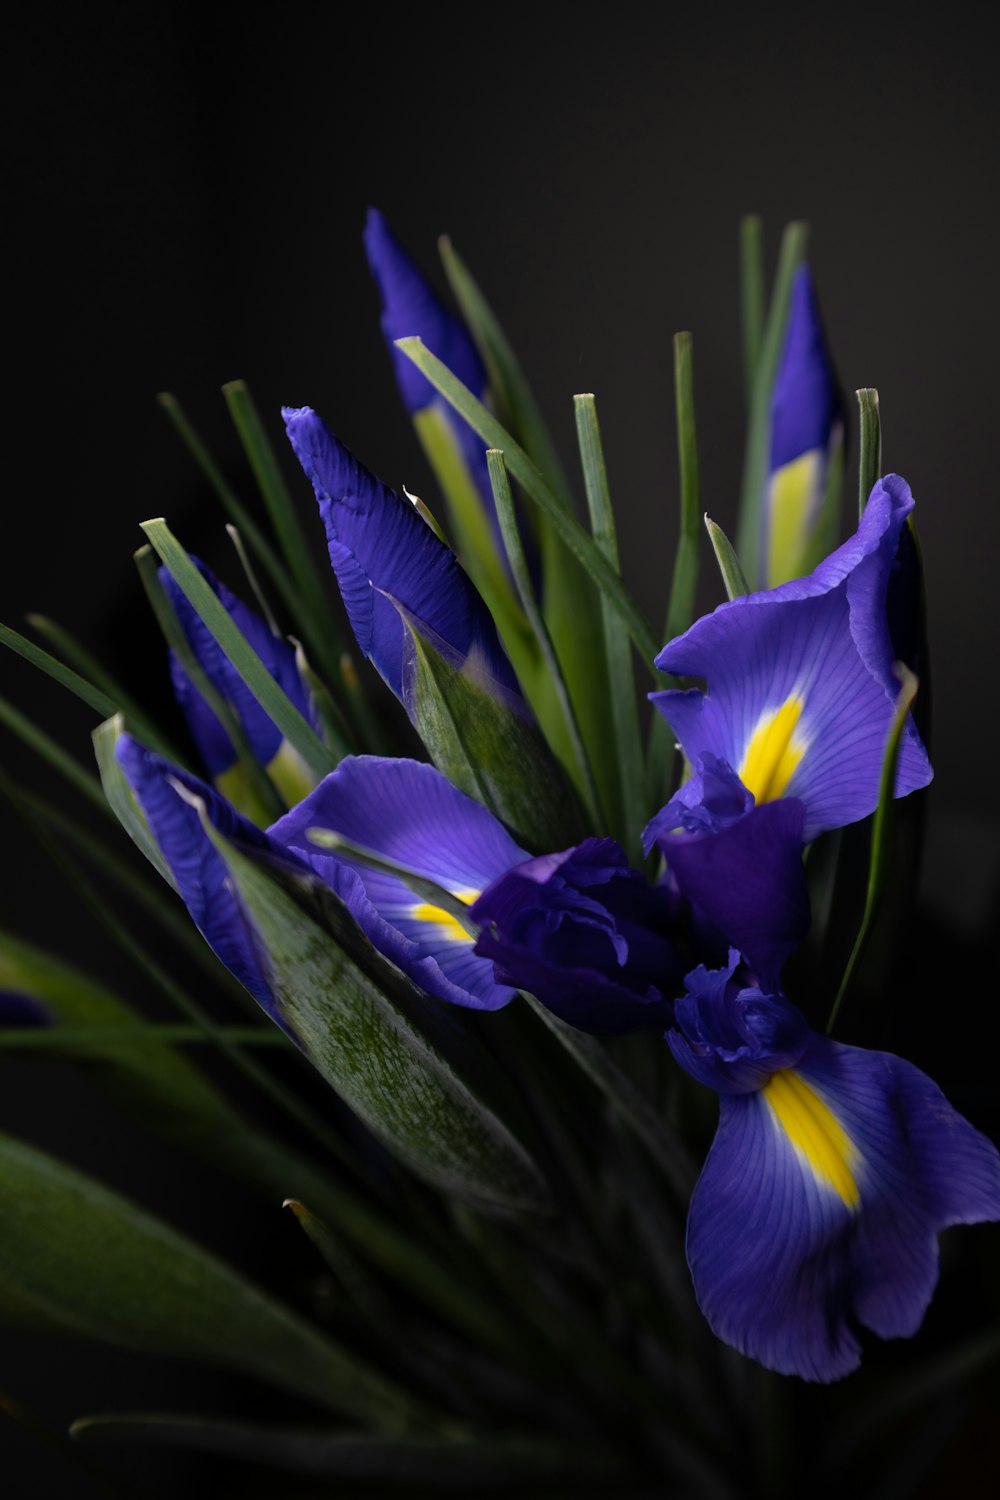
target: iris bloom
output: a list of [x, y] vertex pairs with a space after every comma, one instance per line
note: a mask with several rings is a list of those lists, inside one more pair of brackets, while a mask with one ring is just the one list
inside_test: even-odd
[[[886, 614], [886, 593], [900, 534], [913, 505], [909, 488], [899, 476], [887, 476], [875, 485], [856, 533], [806, 577], [723, 604], [665, 647], [655, 664], [668, 673], [706, 679], [708, 689], [673, 690], [652, 694], [697, 774], [651, 822], [644, 835], [647, 848], [658, 843], [683, 890], [733, 942], [737, 941], [769, 982], [776, 981], [776, 967], [804, 935], [807, 911], [798, 854], [816, 835], [866, 817], [877, 807], [882, 761], [899, 690]], [[895, 792], [900, 797], [928, 784], [933, 771], [913, 721], [908, 719], [901, 738]], [[725, 867], [735, 871], [732, 879], [720, 879]]]
[[489, 812], [457, 790], [432, 766], [412, 761], [348, 756], [304, 801], [265, 832], [251, 824], [205, 783], [177, 769], [124, 733], [117, 746], [116, 755], [194, 921], [219, 957], [278, 1024], [284, 1024], [270, 983], [267, 961], [247, 916], [231, 890], [224, 865], [185, 792], [199, 799], [211, 824], [253, 856], [323, 881], [341, 898], [373, 945], [431, 996], [470, 1008], [492, 1010], [507, 1004], [514, 990], [494, 980], [492, 963], [473, 952], [473, 940], [452, 914], [414, 894], [399, 878], [372, 871], [348, 857], [317, 846], [308, 836], [310, 828], [329, 830], [409, 868], [468, 903], [500, 873], [527, 857]]
[[[316, 778], [257, 701], [167, 569], [160, 568], [159, 577], [193, 653], [211, 683], [237, 719], [252, 752], [288, 806], [296, 805], [316, 785]], [[259, 822], [265, 821], [237, 751], [223, 725], [185, 671], [174, 653], [170, 652], [170, 670], [174, 692], [203, 765], [216, 788], [237, 807]], [[259, 616], [222, 584], [198, 558], [191, 559], [289, 700], [319, 733], [319, 723], [306, 685], [299, 670], [294, 649], [288, 641], [276, 636]]]
[[412, 711], [414, 653], [407, 620], [455, 666], [476, 678], [523, 715], [528, 712], [490, 613], [457, 559], [408, 502], [377, 479], [331, 434], [314, 411], [309, 407], [284, 411], [289, 440], [315, 490], [328, 539], [329, 553], [358, 645], [408, 711]]
[[378, 286], [382, 303], [381, 326], [392, 357], [396, 382], [405, 407], [413, 419], [428, 456], [447, 491], [463, 483], [478, 492], [479, 502], [492, 523], [499, 557], [505, 556], [496, 515], [482, 440], [442, 397], [411, 361], [395, 347], [395, 340], [416, 335], [479, 400], [489, 405], [488, 376], [474, 342], [463, 322], [445, 307], [412, 259], [400, 246], [380, 212], [370, 208], [363, 237], [369, 265]]
[[937, 1235], [949, 1225], [1000, 1219], [1000, 1158], [994, 1146], [957, 1113], [927, 1076], [900, 1058], [827, 1041], [810, 1030], [804, 1018], [786, 999], [757, 987], [733, 950], [726, 969], [693, 971], [666, 1038], [676, 1059], [691, 1075], [720, 1094], [720, 1124], [690, 1204], [686, 1251], [700, 1307], [717, 1336], [769, 1368], [819, 1382], [838, 1379], [858, 1367], [861, 1351], [854, 1325], [860, 1324], [883, 1338], [911, 1337], [920, 1327], [939, 1275]]
[[496, 979], [530, 992], [551, 1011], [580, 1029], [611, 1032], [663, 1026], [670, 1016], [669, 997], [684, 968], [669, 936], [672, 901], [665, 887], [651, 887], [640, 873], [629, 868], [626, 854], [612, 838], [589, 838], [576, 848], [528, 860], [503, 874], [476, 901], [470, 915], [482, 928], [474, 951], [494, 960]]
[[843, 408], [808, 267], [800, 266], [794, 281], [785, 343], [772, 398], [769, 471], [761, 516], [761, 584], [772, 587], [800, 574], [808, 564], [827, 491], [832, 466], [843, 440]]

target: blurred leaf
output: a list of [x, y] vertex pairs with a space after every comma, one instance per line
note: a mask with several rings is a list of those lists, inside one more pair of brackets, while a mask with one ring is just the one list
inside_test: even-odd
[[[504, 1124], [473, 1094], [394, 1001], [416, 994], [411, 983], [366, 941], [348, 911], [327, 886], [249, 857], [205, 821], [206, 830], [225, 864], [259, 938], [279, 1005], [306, 1053], [322, 1075], [388, 1148], [440, 1189], [497, 1211], [538, 1211], [544, 1202], [544, 1189], [535, 1165]], [[348, 953], [364, 953], [364, 967]]]
[[739, 235], [741, 303], [745, 381], [748, 404], [752, 401], [756, 372], [759, 361], [765, 313], [765, 293], [763, 263], [763, 244], [762, 223], [759, 215], [746, 215], [741, 222]]
[[620, 1464], [594, 1445], [561, 1444], [519, 1434], [485, 1435], [470, 1433], [459, 1439], [421, 1437], [374, 1440], [365, 1433], [327, 1432], [317, 1428], [269, 1427], [206, 1420], [193, 1415], [154, 1413], [98, 1414], [78, 1420], [71, 1429], [73, 1436], [89, 1441], [144, 1442], [205, 1451], [305, 1474], [345, 1480], [374, 1481], [409, 1487], [432, 1486], [436, 1493], [458, 1490], [468, 1497], [472, 1486], [481, 1491], [508, 1490], [528, 1480], [571, 1480], [585, 1492], [598, 1485], [606, 1495], [606, 1485], [621, 1471]]
[[511, 704], [505, 689], [489, 680], [477, 680], [474, 663], [455, 664], [447, 647], [418, 620], [396, 604], [411, 636], [416, 662], [413, 696], [414, 724], [434, 764], [455, 785], [490, 809], [528, 849], [557, 849], [576, 842], [581, 832], [579, 813], [566, 774], [549, 749], [537, 727], [524, 716], [523, 708]]
[[201, 1247], [107, 1187], [28, 1145], [0, 1135], [0, 1213], [5, 1227], [0, 1246], [0, 1318], [9, 1307], [22, 1325], [36, 1315], [40, 1327], [158, 1355], [169, 1355], [232, 1368], [379, 1427], [396, 1426], [412, 1406], [406, 1394], [322, 1335]]
[[675, 405], [678, 447], [680, 508], [678, 541], [665, 628], [665, 639], [669, 641], [684, 632], [692, 622], [699, 569], [701, 495], [694, 401], [693, 346], [691, 333], [681, 332], [674, 335]]

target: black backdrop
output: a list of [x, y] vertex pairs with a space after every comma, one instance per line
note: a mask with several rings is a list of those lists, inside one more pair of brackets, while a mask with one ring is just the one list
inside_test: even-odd
[[[315, 404], [344, 439], [386, 479], [430, 495], [432, 487], [396, 398], [359, 239], [365, 205], [376, 202], [430, 271], [437, 233], [447, 229], [480, 278], [521, 354], [571, 464], [572, 392], [597, 393], [628, 574], [650, 616], [661, 617], [670, 564], [676, 491], [669, 339], [677, 327], [693, 330], [705, 505], [725, 525], [732, 521], [743, 439], [735, 249], [738, 216], [761, 211], [772, 256], [782, 222], [794, 215], [813, 223], [812, 261], [844, 386], [879, 385], [887, 462], [913, 483], [927, 563], [935, 673], [936, 769], [921, 922], [900, 965], [898, 1049], [925, 1063], [980, 1124], [996, 1104], [980, 1038], [996, 1004], [988, 949], [1000, 856], [1000, 777], [996, 776], [998, 499], [995, 480], [998, 212], [994, 183], [998, 111], [988, 35], [958, 6], [932, 22], [855, 10], [801, 12], [794, 22], [746, 6], [681, 12], [631, 4], [407, 8], [405, 15], [322, 6], [270, 11], [171, 4], [20, 15], [7, 51], [8, 339], [0, 616], [14, 625], [31, 609], [68, 623], [155, 707], [165, 702], [167, 679], [130, 562], [139, 520], [163, 513], [190, 547], [223, 562], [220, 518], [151, 399], [164, 386], [178, 392], [235, 480], [242, 470], [217, 386], [244, 375], [266, 414], [283, 402]], [[110, 1177], [236, 1256], [250, 1237], [266, 1270], [259, 1211], [121, 1133], [71, 1075], [5, 1062], [0, 1121]], [[186, 1404], [168, 1374], [134, 1375], [127, 1359], [10, 1340], [0, 1381], [57, 1422], [99, 1404]], [[131, 976], [5, 810], [3, 922], [136, 990]], [[90, 717], [13, 660], [2, 662], [3, 691], [86, 754]], [[91, 1493], [81, 1479], [1, 1429], [29, 1493]], [[59, 788], [4, 734], [3, 763], [59, 798]]]

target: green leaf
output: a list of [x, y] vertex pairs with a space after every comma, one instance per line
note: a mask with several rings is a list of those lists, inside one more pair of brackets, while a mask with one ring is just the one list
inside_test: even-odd
[[856, 391], [859, 408], [859, 477], [858, 510], [859, 517], [863, 513], [871, 492], [882, 473], [882, 442], [878, 391], [874, 388], [863, 388]]
[[536, 726], [507, 701], [509, 696], [501, 686], [477, 674], [474, 663], [453, 664], [443, 644], [425, 626], [396, 603], [414, 645], [415, 667], [412, 701], [415, 726], [435, 765], [452, 783], [490, 809], [528, 849], [555, 849], [576, 842], [581, 833], [580, 819], [571, 788], [561, 765], [556, 761]]
[[706, 514], [704, 520], [726, 591], [729, 600], [749, 594], [751, 590], [737, 555], [723, 529]]
[[740, 504], [737, 549], [749, 578], [757, 582], [760, 578], [760, 526], [769, 459], [772, 395], [783, 349], [795, 273], [804, 257], [809, 226], [796, 222], [788, 225], [783, 233], [773, 293], [757, 359], [749, 419]]
[[[321, 658], [332, 678], [335, 673], [342, 645], [318, 571], [290, 492], [284, 480], [275, 452], [246, 383], [238, 379], [222, 386], [224, 398], [254, 474], [299, 597], [299, 610], [304, 612], [323, 648]], [[317, 539], [322, 536], [317, 527]]]
[[758, 215], [747, 215], [740, 223], [740, 280], [745, 381], [748, 405], [752, 402], [756, 373], [759, 361], [763, 333], [765, 306], [762, 221]]
[[[605, 789], [605, 806], [610, 805], [609, 825], [619, 827], [624, 845], [638, 859], [640, 831], [646, 818], [642, 737], [628, 637], [621, 620], [606, 599], [602, 599], [602, 618], [607, 676], [607, 704], [613, 732], [618, 789], [617, 799]], [[617, 534], [594, 395], [588, 393], [574, 396], [577, 434], [593, 539], [614, 569], [620, 573]]]
[[35, 1316], [40, 1326], [156, 1355], [175, 1356], [231, 1368], [380, 1427], [395, 1426], [409, 1414], [410, 1398], [204, 1249], [109, 1188], [28, 1145], [0, 1135], [0, 1214], [5, 1228], [0, 1244], [0, 1317], [9, 1304], [20, 1324]]
[[574, 1493], [610, 1493], [607, 1487], [621, 1471], [619, 1462], [596, 1446], [575, 1442], [571, 1445], [519, 1434], [467, 1434], [460, 1438], [406, 1437], [379, 1440], [362, 1433], [327, 1432], [319, 1428], [254, 1425], [205, 1419], [196, 1415], [135, 1412], [87, 1416], [74, 1423], [71, 1430], [75, 1438], [107, 1442], [143, 1442], [212, 1453], [296, 1473], [346, 1481], [391, 1483], [394, 1495], [411, 1486], [437, 1494], [458, 1491], [465, 1500], [474, 1493], [497, 1490], [511, 1493], [512, 1482], [533, 1483], [549, 1479], [574, 1485]]
[[680, 516], [679, 534], [664, 638], [669, 641], [684, 632], [692, 623], [699, 568], [701, 497], [694, 404], [692, 339], [690, 333], [681, 332], [674, 336], [674, 361], [676, 416], [679, 463]]
[[581, 565], [600, 593], [608, 596], [644, 660], [650, 665], [657, 648], [653, 635], [617, 574], [596, 544], [561, 501], [528, 455], [480, 401], [415, 336], [396, 341], [396, 345], [417, 367], [490, 447], [503, 451], [510, 474], [549, 520], [560, 539]]
[[598, 798], [590, 763], [566, 684], [550, 635], [535, 598], [528, 564], [520, 536], [515, 508], [502, 453], [491, 449], [486, 453], [488, 470], [502, 536], [511, 571], [522, 607], [533, 631], [538, 650], [548, 676], [550, 688], [558, 704], [572, 752], [570, 770], [585, 802], [593, 827], [599, 824]]
[[411, 983], [368, 943], [341, 902], [326, 885], [252, 860], [205, 820], [204, 825], [222, 859], [259, 938], [278, 1003], [307, 1056], [336, 1091], [391, 1151], [439, 1189], [500, 1212], [537, 1211], [544, 1201], [544, 1188], [534, 1164], [507, 1128], [467, 1087], [404, 1011], [416, 993]]
[[237, 627], [211, 587], [201, 575], [161, 518], [143, 523], [142, 528], [180, 589], [265, 712], [317, 777], [321, 778], [336, 767], [336, 759], [298, 710], [290, 701]]
[[902, 733], [918, 690], [918, 680], [904, 664], [897, 662], [896, 671], [902, 684], [888, 738], [882, 764], [879, 799], [872, 825], [869, 868], [865, 904], [861, 924], [827, 1023], [826, 1036], [831, 1035], [841, 1006], [859, 962], [867, 946], [887, 882], [891, 865], [896, 769]]
[[11, 628], [0, 624], [0, 642], [74, 694], [104, 719], [117, 711], [117, 706], [104, 692]]

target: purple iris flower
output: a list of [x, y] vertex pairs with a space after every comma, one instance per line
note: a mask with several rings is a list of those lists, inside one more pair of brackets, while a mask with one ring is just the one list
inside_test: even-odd
[[[733, 942], [738, 941], [768, 983], [775, 983], [782, 962], [806, 933], [808, 914], [800, 857], [802, 845], [823, 832], [865, 818], [877, 807], [882, 761], [899, 690], [886, 610], [886, 595], [900, 534], [913, 505], [908, 485], [896, 475], [875, 485], [856, 533], [805, 578], [725, 603], [664, 648], [655, 664], [665, 672], [706, 679], [707, 690], [671, 690], [650, 695], [673, 728], [696, 775], [645, 829], [645, 846], [659, 845], [680, 887]], [[899, 797], [928, 784], [932, 775], [927, 753], [911, 719], [902, 732], [895, 791]]]
[[330, 830], [412, 870], [469, 903], [500, 873], [526, 857], [491, 813], [456, 789], [433, 767], [415, 761], [348, 756], [301, 804], [266, 831], [253, 826], [206, 784], [176, 768], [125, 734], [119, 740], [116, 755], [191, 915], [212, 949], [276, 1022], [284, 1025], [270, 981], [268, 960], [250, 920], [230, 886], [224, 865], [189, 797], [200, 800], [212, 825], [249, 855], [321, 881], [340, 897], [372, 944], [431, 996], [473, 1009], [497, 1009], [513, 998], [513, 989], [495, 981], [491, 962], [473, 953], [473, 939], [450, 913], [417, 895], [401, 881], [314, 844], [307, 835], [311, 828]]
[[[167, 569], [161, 567], [158, 574], [194, 655], [205, 674], [236, 717], [257, 760], [266, 771], [287, 805], [294, 805], [314, 787], [316, 778], [255, 698]], [[171, 651], [170, 668], [173, 688], [199, 755], [212, 782], [240, 809], [262, 822], [250, 788], [245, 783], [237, 751], [218, 718]], [[294, 648], [286, 639], [276, 637], [264, 621], [225, 586], [199, 558], [191, 559], [284, 693], [318, 733], [321, 729], [310, 695], [297, 664]]]
[[353, 631], [363, 654], [370, 659], [396, 696], [410, 709], [414, 661], [412, 640], [403, 617], [450, 662], [483, 683], [523, 715], [529, 713], [487, 607], [453, 553], [419, 516], [412, 505], [367, 471], [329, 431], [311, 408], [284, 409], [288, 437], [315, 490], [328, 540], [329, 552]]
[[910, 1337], [919, 1329], [938, 1276], [937, 1235], [949, 1225], [1000, 1219], [1000, 1157], [993, 1145], [958, 1114], [926, 1075], [898, 1057], [839, 1044], [816, 1035], [786, 998], [761, 990], [734, 949], [724, 970], [694, 970], [666, 1041], [683, 1069], [720, 1094], [719, 1126], [692, 1198], [687, 1227], [687, 1254], [700, 1307], [717, 1337], [769, 1368], [815, 1381], [833, 1381], [855, 1370], [862, 1354], [854, 1325], [860, 1324], [883, 1338]]
[[666, 888], [651, 886], [640, 873], [630, 868], [625, 853], [612, 838], [589, 838], [573, 849], [525, 861], [497, 878], [472, 906], [471, 917], [482, 926], [475, 952], [493, 960], [496, 980], [526, 990], [557, 1016], [583, 1030], [617, 1032], [646, 1027], [662, 1027], [671, 1015], [670, 996], [684, 969], [669, 934], [673, 901]]
[[381, 212], [373, 208], [368, 212], [364, 233], [364, 245], [371, 271], [378, 285], [382, 303], [381, 327], [392, 357], [395, 376], [404, 405], [412, 416], [429, 408], [440, 409], [454, 435], [473, 478], [491, 510], [492, 502], [483, 442], [460, 416], [454, 413], [414, 364], [395, 347], [395, 340], [416, 335], [479, 400], [488, 399], [488, 376], [473, 340], [463, 322], [445, 307], [415, 263], [397, 242]]
[[0, 989], [0, 1028], [11, 1027], [32, 1027], [51, 1025], [52, 1018], [46, 1008], [35, 998], [20, 991]]
[[842, 442], [844, 426], [843, 404], [824, 333], [821, 316], [809, 270], [803, 264], [796, 273], [783, 352], [772, 397], [769, 475], [761, 513], [760, 580], [763, 585], [777, 585], [801, 573], [808, 559], [826, 493], [832, 461]]

